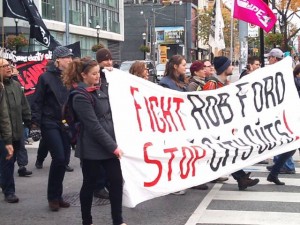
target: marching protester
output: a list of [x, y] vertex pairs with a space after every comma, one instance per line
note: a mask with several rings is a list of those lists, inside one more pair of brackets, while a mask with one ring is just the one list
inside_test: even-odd
[[260, 68], [260, 61], [259, 57], [255, 56], [251, 56], [248, 58], [248, 62], [245, 70], [243, 71], [242, 72], [239, 78], [240, 80], [243, 77]]
[[204, 70], [204, 66], [203, 62], [199, 61], [194, 61], [190, 67], [191, 76], [189, 80], [188, 91], [201, 91], [205, 83], [206, 74], [205, 74]]
[[[186, 61], [184, 57], [180, 55], [173, 55], [169, 60], [166, 65], [164, 76], [160, 81], [159, 84], [160, 85], [166, 88], [167, 88], [183, 92], [186, 92], [188, 89], [188, 80], [185, 74], [186, 72]], [[179, 195], [184, 195], [186, 192], [186, 190], [182, 190], [177, 192], [172, 193], [172, 194]]]
[[[4, 91], [11, 127], [12, 133], [12, 141], [14, 152], [13, 156], [8, 160], [1, 161], [2, 171], [1, 169], [2, 177], [2, 183], [3, 191], [5, 195], [5, 201], [11, 203], [15, 203], [19, 201], [18, 197], [15, 194], [14, 169], [14, 163], [15, 163], [18, 151], [20, 151], [21, 147], [21, 139], [24, 138], [23, 128], [23, 122], [28, 129], [31, 125], [31, 114], [29, 105], [19, 82], [15, 81], [12, 77], [12, 71], [11, 67], [9, 63], [6, 59], [0, 58], [0, 67], [1, 65], [0, 75], [3, 79]], [[25, 168], [20, 167], [19, 173], [24, 172]]]
[[67, 68], [72, 59], [73, 54], [67, 47], [59, 46], [54, 49], [52, 58], [53, 62], [47, 67], [47, 71], [40, 76], [36, 86], [36, 90], [32, 107], [32, 127], [36, 129], [39, 128], [41, 129], [42, 138], [45, 142], [52, 158], [49, 173], [47, 193], [48, 204], [51, 211], [57, 211], [61, 208], [66, 208], [70, 206], [70, 204], [64, 201], [62, 197], [63, 189], [63, 182], [65, 174], [65, 168], [69, 161], [71, 148], [68, 136], [63, 130], [62, 117], [62, 107], [67, 99], [68, 91], [62, 82], [61, 77], [62, 72]]
[[12, 128], [11, 124], [5, 96], [4, 90], [2, 70], [6, 70], [7, 66], [3, 59], [0, 62], [0, 120], [0, 186], [5, 197], [5, 201], [9, 203], [15, 203], [19, 200], [15, 193], [10, 192], [11, 187], [11, 183], [9, 181], [13, 180], [13, 170], [9, 169], [14, 166], [12, 162], [14, 154], [14, 149], [12, 143]]
[[207, 80], [207, 79], [215, 74], [214, 66], [211, 64], [210, 60], [206, 59], [204, 61], [203, 59], [204, 69], [204, 70], [206, 78], [205, 80]]
[[[116, 143], [107, 87], [104, 90], [99, 87], [100, 81], [100, 69], [99, 62], [107, 60], [111, 61], [111, 55], [108, 49], [100, 49], [101, 51], [96, 53], [97, 61], [88, 58], [76, 59], [71, 63], [69, 68], [64, 72], [63, 79], [65, 85], [73, 91], [81, 89], [80, 92], [73, 94], [72, 99], [72, 107], [80, 124], [80, 132], [75, 152], [75, 156], [80, 158], [82, 166], [83, 181], [80, 193], [80, 197], [82, 220], [82, 225], [91, 225], [93, 222], [91, 211], [93, 195], [97, 180], [101, 176], [100, 172], [103, 166], [107, 178], [109, 182], [109, 197], [111, 204], [111, 214], [114, 225], [125, 225], [122, 216], [122, 201], [123, 181], [120, 163], [120, 159], [122, 155], [122, 151]], [[106, 86], [107, 84], [106, 80], [103, 79]], [[87, 94], [91, 97], [86, 97]]]
[[129, 74], [130, 73], [137, 76], [142, 78], [148, 80], [149, 76], [149, 72], [147, 66], [147, 64], [141, 61], [135, 61], [131, 66], [129, 70]]
[[299, 96], [300, 98], [300, 64], [299, 64], [294, 68], [293, 72], [295, 83]]
[[[294, 170], [295, 172], [295, 166], [293, 162], [292, 157], [296, 151], [297, 150], [291, 150], [293, 151], [286, 152], [277, 156], [276, 155], [273, 159], [274, 165], [272, 166], [267, 166], [267, 168], [270, 172], [267, 178], [268, 181], [271, 182], [275, 183], [277, 185], [285, 185], [285, 183], [280, 181], [278, 178], [279, 173], [283, 173], [281, 172], [284, 166], [290, 168], [287, 168], [287, 172], [289, 170]], [[273, 48], [270, 52], [264, 55], [264, 56], [268, 58], [269, 64], [270, 65], [274, 64], [279, 61], [283, 59], [284, 55], [284, 54], [281, 50], [277, 48]]]
[[[208, 79], [207, 83], [204, 85], [203, 90], [212, 90], [216, 89], [221, 88], [228, 84], [227, 77], [231, 75], [232, 75], [233, 70], [233, 66], [231, 64], [231, 60], [226, 57], [222, 56], [218, 57], [214, 57], [214, 66], [216, 70], [217, 74], [217, 75], [212, 77]], [[244, 170], [240, 170], [233, 173], [232, 174], [233, 177], [238, 183], [239, 190], [244, 190], [248, 187], [249, 187], [253, 186], [259, 183], [259, 179], [251, 179], [250, 176], [251, 173], [247, 173], [246, 174]]]

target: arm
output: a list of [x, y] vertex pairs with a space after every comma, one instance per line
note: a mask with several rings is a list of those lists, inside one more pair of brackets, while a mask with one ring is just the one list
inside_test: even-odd
[[105, 147], [105, 149], [112, 153], [114, 153], [117, 148], [118, 147], [116, 143], [106, 130], [103, 128], [99, 121], [99, 120], [96, 115], [94, 107], [91, 102], [88, 98], [81, 94], [76, 94], [73, 99], [73, 108], [81, 123], [83, 124], [84, 130], [90, 138], [91, 138], [100, 145], [104, 147]]
[[[4, 93], [3, 92], [5, 91], [1, 90], [0, 89], [1, 94], [0, 92], [0, 136], [6, 145], [11, 144], [12, 144], [12, 133], [10, 120], [7, 106]], [[0, 84], [1, 86], [1, 82]]]
[[34, 95], [34, 102], [33, 100], [31, 111], [32, 109], [32, 123], [36, 126], [40, 126], [41, 120], [42, 111], [44, 98], [45, 88], [44, 80], [42, 76], [43, 75], [41, 75], [36, 86], [36, 89]]
[[214, 81], [211, 80], [207, 82], [206, 83], [203, 87], [203, 90], [215, 90], [217, 87], [217, 83]]

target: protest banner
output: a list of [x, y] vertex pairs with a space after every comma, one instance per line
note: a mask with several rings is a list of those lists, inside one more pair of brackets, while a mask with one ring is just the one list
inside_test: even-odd
[[118, 70], [106, 73], [109, 84], [109, 91], [116, 136], [118, 145], [124, 152], [121, 163], [124, 180], [124, 206], [134, 207], [141, 202], [210, 181], [284, 152], [295, 149], [300, 147], [299, 137], [300, 131], [300, 106], [299, 97], [294, 84], [291, 57], [287, 58], [277, 63], [255, 71], [241, 80], [217, 90], [194, 92], [179, 92], [164, 88], [160, 86]]

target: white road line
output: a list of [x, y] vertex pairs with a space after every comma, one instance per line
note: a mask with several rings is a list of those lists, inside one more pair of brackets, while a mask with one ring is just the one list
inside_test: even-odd
[[[274, 192], [256, 192], [236, 191], [220, 191], [215, 195], [214, 200], [228, 200], [249, 201], [262, 201], [269, 202], [291, 202], [300, 203], [300, 193], [277, 192], [276, 191], [276, 195]], [[300, 220], [299, 223], [300, 225]]]
[[219, 191], [223, 184], [222, 184], [216, 183], [211, 190], [202, 201], [194, 212], [186, 223], [185, 225], [194, 225], [199, 221], [203, 214], [207, 212], [207, 210], [206, 210], [208, 206], [215, 197], [216, 195]]
[[206, 210], [204, 215], [202, 215], [201, 219], [192, 225], [199, 224], [203, 223], [206, 224], [211, 223], [223, 225], [228, 224], [245, 224], [250, 225], [248, 224], [259, 225], [281, 225], [285, 224], [292, 225], [299, 225], [300, 221], [300, 214], [298, 213], [271, 212], [249, 211], [240, 211], [218, 210]]

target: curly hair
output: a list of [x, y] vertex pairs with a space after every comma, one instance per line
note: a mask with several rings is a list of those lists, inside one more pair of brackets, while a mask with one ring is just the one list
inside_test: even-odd
[[179, 77], [176, 70], [174, 66], [177, 65], [177, 66], [181, 64], [183, 60], [185, 60], [184, 56], [180, 55], [173, 55], [167, 63], [166, 66], [164, 76], [169, 76], [175, 82], [178, 87], [183, 88], [188, 84], [188, 80], [185, 74], [179, 74]]
[[144, 62], [140, 61], [135, 61], [131, 66], [129, 70], [129, 74], [130, 73], [139, 77], [144, 78], [143, 73], [145, 69], [146, 65]]
[[82, 73], [88, 73], [90, 69], [98, 65], [97, 61], [93, 59], [90, 57], [85, 57], [83, 58], [78, 58], [69, 63], [68, 68], [63, 71], [62, 76], [62, 80], [65, 86], [69, 89], [75, 84], [81, 82], [83, 82], [83, 78], [81, 74]]

